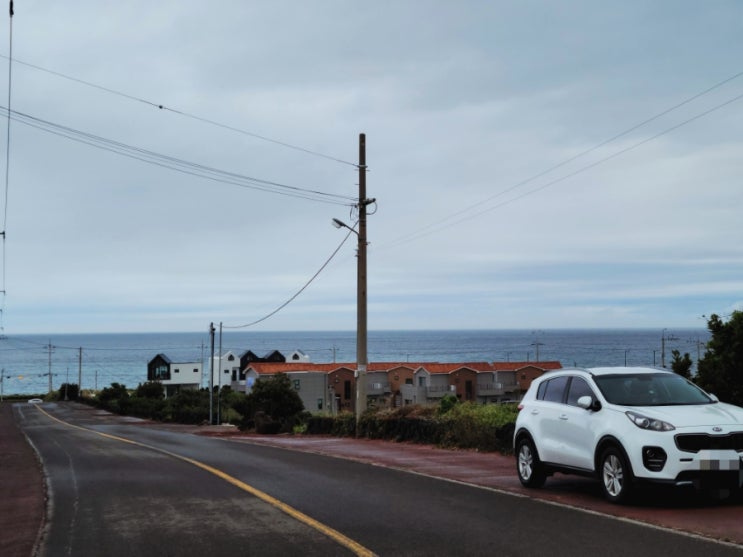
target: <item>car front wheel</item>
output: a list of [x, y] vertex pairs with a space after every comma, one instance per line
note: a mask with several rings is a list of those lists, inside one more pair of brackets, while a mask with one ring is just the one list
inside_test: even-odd
[[517, 470], [520, 482], [526, 487], [533, 488], [537, 488], [542, 486], [546, 480], [546, 476], [533, 443], [528, 437], [522, 437], [517, 442], [516, 450]]
[[627, 501], [631, 492], [632, 484], [632, 472], [622, 451], [616, 447], [609, 447], [602, 453], [600, 470], [602, 486], [606, 499], [613, 503], [621, 503]]

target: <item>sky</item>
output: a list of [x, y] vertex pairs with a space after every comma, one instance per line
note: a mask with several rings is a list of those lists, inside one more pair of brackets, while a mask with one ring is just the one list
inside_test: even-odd
[[[72, 2], [15, 1], [15, 16], [0, 23], [0, 87], [4, 229], [2, 328], [6, 334], [94, 332], [202, 331], [212, 322], [255, 330], [353, 330], [356, 326], [356, 236], [331, 225], [333, 217], [353, 225], [357, 219], [359, 134], [366, 135], [368, 218], [368, 329], [496, 329], [705, 327], [705, 316], [743, 309], [743, 135], [743, 3], [736, 1], [450, 1], [302, 2], [79, 0]], [[104, 140], [138, 149], [134, 158], [104, 149]], [[232, 175], [226, 182], [194, 175], [205, 166]], [[235, 175], [263, 180], [259, 189]]]

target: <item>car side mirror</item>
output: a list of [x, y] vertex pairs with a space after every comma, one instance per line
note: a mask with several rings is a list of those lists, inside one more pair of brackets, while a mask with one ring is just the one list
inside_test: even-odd
[[595, 411], [599, 411], [601, 408], [601, 404], [598, 400], [594, 400], [592, 396], [586, 395], [578, 398], [577, 403], [578, 406], [587, 410]]
[[710, 392], [709, 396], [715, 403], [719, 402], [719, 399], [715, 394], [711, 394]]

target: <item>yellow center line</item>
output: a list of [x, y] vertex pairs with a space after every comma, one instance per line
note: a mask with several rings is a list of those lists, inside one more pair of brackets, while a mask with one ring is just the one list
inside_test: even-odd
[[97, 431], [70, 423], [53, 416], [37, 405], [38, 410], [51, 419], [61, 424], [72, 428], [91, 433], [110, 439], [134, 445], [161, 453], [171, 457], [188, 463], [210, 473], [273, 506], [286, 514], [318, 531], [351, 551], [357, 556], [372, 557], [376, 556], [372, 551], [334, 529], [318, 521], [260, 490], [220, 470], [202, 462], [171, 452], [161, 448], [118, 436]]

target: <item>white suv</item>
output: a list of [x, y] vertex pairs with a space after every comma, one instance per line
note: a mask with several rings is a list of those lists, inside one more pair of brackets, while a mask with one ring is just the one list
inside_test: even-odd
[[514, 435], [514, 446], [519, 478], [525, 487], [542, 487], [547, 476], [557, 471], [599, 477], [606, 498], [613, 502], [624, 502], [638, 480], [738, 492], [743, 484], [743, 408], [719, 402], [715, 396], [706, 393], [691, 382], [672, 372], [650, 368], [607, 368], [563, 369], [545, 374], [534, 381], [521, 402]]

